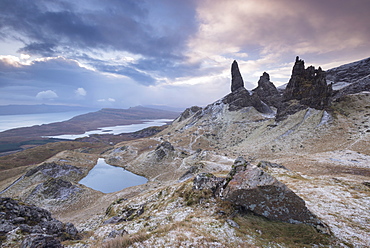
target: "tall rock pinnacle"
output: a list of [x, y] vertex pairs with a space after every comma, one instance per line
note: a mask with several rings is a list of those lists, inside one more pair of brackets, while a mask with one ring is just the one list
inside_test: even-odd
[[236, 60], [234, 60], [231, 67], [231, 73], [232, 79], [231, 88], [231, 92], [234, 92], [240, 88], [242, 88], [244, 87], [244, 83], [237, 64]]

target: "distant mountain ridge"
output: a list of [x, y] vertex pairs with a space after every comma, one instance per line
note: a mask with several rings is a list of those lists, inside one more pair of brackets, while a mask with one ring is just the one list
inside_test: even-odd
[[96, 108], [82, 107], [78, 106], [56, 105], [51, 105], [41, 104], [39, 105], [4, 105], [0, 106], [0, 115], [14, 115], [33, 114], [54, 113], [66, 112], [75, 111], [96, 111]]
[[26, 127], [11, 129], [0, 133], [0, 141], [5, 138], [18, 137], [33, 137], [48, 136], [66, 134], [78, 134], [104, 127], [122, 125], [126, 125], [142, 123], [143, 121], [151, 119], [174, 119], [180, 114], [176, 112], [147, 108], [139, 106], [126, 109], [116, 109], [106, 108], [98, 111], [76, 116], [67, 121], [50, 123], [50, 124], [37, 125], [30, 127]]

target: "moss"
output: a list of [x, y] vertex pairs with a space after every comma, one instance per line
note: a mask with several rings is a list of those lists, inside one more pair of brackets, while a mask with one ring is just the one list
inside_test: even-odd
[[180, 197], [184, 198], [184, 200], [187, 206], [192, 206], [192, 205], [201, 203], [201, 201], [208, 199], [214, 196], [212, 190], [208, 189], [200, 190], [193, 190], [191, 186], [185, 184], [179, 188], [176, 192], [176, 194]]
[[292, 247], [296, 248], [301, 247], [305, 247], [317, 245], [324, 246], [329, 246], [335, 244], [335, 238], [324, 234], [318, 233], [314, 227], [304, 224], [292, 224], [283, 222], [266, 220], [266, 218], [257, 216], [251, 214], [239, 215], [233, 219], [241, 227], [235, 230], [241, 235], [239, 236], [250, 235], [256, 236], [258, 239], [257, 246], [263, 246], [267, 243], [277, 243], [282, 245], [285, 247]]

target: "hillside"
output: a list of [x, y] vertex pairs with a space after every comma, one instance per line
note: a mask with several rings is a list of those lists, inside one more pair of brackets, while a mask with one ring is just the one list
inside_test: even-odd
[[74, 117], [66, 121], [20, 128], [13, 129], [0, 132], [0, 139], [3, 140], [10, 137], [33, 137], [48, 136], [66, 134], [79, 134], [102, 127], [106, 127], [120, 125], [137, 124], [149, 119], [172, 119], [177, 117], [179, 113], [169, 111], [139, 107], [141, 106], [127, 109], [103, 109]]
[[[285, 90], [277, 90], [266, 71], [261, 77], [256, 88], [251, 91], [246, 90], [236, 60], [231, 66], [231, 93], [203, 108], [195, 106], [187, 109], [164, 130], [154, 136], [121, 142], [104, 150], [84, 149], [66, 150], [37, 165], [31, 166], [26, 173], [15, 174], [0, 186], [1, 197], [12, 197], [48, 210], [60, 221], [73, 223], [84, 236], [79, 240], [64, 242], [65, 247], [368, 247], [370, 243], [370, 162], [370, 85], [366, 71], [370, 61], [352, 63], [351, 77], [347, 77], [348, 84], [339, 89], [340, 80], [330, 82], [331, 78], [343, 78], [342, 69], [324, 70], [310, 66], [306, 68], [303, 60], [297, 57], [294, 64], [291, 77]], [[77, 183], [96, 163], [98, 157], [103, 157], [109, 164], [122, 167], [147, 178], [149, 183], [106, 194], [91, 189]], [[10, 247], [14, 244], [8, 232], [3, 238]], [[28, 234], [18, 234], [17, 239], [23, 239]], [[110, 115], [116, 111], [107, 111]]]
[[59, 141], [61, 140], [43, 138], [43, 136], [55, 136], [65, 134], [82, 134], [88, 131], [95, 130], [102, 127], [107, 127], [121, 125], [139, 124], [151, 119], [175, 119], [180, 113], [169, 111], [142, 107], [138, 106], [127, 109], [102, 109], [98, 111], [76, 116], [66, 121], [40, 125], [12, 129], [0, 132], [0, 152], [4, 152], [17, 150], [21, 150], [25, 147], [33, 147], [42, 144]]

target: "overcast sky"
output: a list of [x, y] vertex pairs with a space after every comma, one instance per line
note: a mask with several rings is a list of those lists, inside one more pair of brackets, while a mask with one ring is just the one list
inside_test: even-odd
[[81, 0], [0, 0], [0, 105], [15, 104], [65, 104], [86, 106], [127, 108], [131, 106], [152, 104], [179, 107], [208, 104], [217, 100], [230, 92], [230, 69], [233, 59], [237, 60], [247, 89], [253, 89], [263, 72], [268, 72], [272, 81], [277, 86], [288, 82], [295, 58], [298, 54], [309, 65], [320, 66], [325, 70], [347, 63], [370, 57], [370, 0], [312, 0], [308, 1], [286, 0]]

